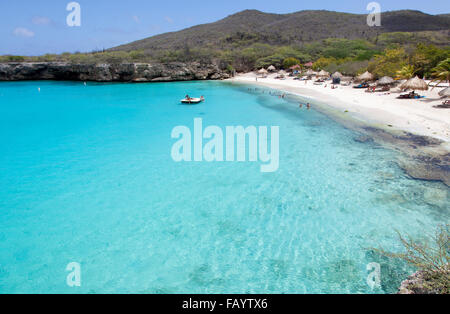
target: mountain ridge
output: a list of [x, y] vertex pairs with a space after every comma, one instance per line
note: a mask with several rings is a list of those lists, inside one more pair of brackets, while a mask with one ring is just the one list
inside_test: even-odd
[[321, 10], [307, 10], [284, 14], [268, 13], [256, 10], [245, 10], [227, 16], [215, 22], [197, 25], [178, 31], [161, 34], [109, 49], [115, 51], [180, 49], [186, 46], [201, 48], [209, 47], [232, 48], [234, 39], [245, 40], [247, 35], [249, 41], [281, 45], [301, 45], [308, 42], [331, 38], [362, 39], [371, 39], [383, 33], [403, 32], [450, 31], [450, 14], [433, 15], [414, 10], [384, 11], [381, 16], [381, 27], [369, 27], [366, 22], [368, 14], [359, 14]]

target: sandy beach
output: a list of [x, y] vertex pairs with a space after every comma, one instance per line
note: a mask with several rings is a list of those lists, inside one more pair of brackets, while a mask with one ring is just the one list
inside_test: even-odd
[[[398, 88], [393, 88], [390, 93], [366, 93], [364, 89], [355, 89], [350, 86], [339, 86], [335, 89], [331, 89], [330, 80], [322, 85], [314, 85], [312, 81], [301, 81], [288, 77], [284, 80], [275, 79], [276, 73], [264, 78], [257, 77], [254, 73], [239, 74], [229, 81], [234, 82], [248, 83], [272, 88], [310, 98], [313, 105], [318, 104], [328, 106], [348, 115], [355, 119], [361, 120], [372, 126], [387, 130], [399, 130], [409, 132], [416, 135], [427, 136], [444, 142], [440, 145], [450, 152], [450, 109], [444, 109], [434, 108], [434, 106], [442, 104], [443, 100], [438, 94], [443, 88], [439, 87], [425, 91], [420, 91], [419, 94], [427, 97], [419, 100], [410, 100], [396, 99], [401, 92]], [[448, 86], [447, 82], [439, 86]]]

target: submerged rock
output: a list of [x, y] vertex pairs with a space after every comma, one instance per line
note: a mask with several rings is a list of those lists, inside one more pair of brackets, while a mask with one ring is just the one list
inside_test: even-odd
[[414, 179], [418, 179], [432, 181], [441, 181], [448, 186], [450, 186], [450, 154], [443, 156], [422, 156], [424, 155], [415, 156], [413, 163], [405, 162], [398, 162], [399, 166], [409, 175]]
[[151, 82], [174, 81], [203, 80], [217, 80], [229, 78], [229, 74], [221, 70], [216, 64], [202, 64], [197, 62], [187, 63], [178, 62], [166, 63], [157, 63], [153, 64], [143, 63], [111, 64], [75, 64], [64, 62], [44, 62], [40, 63], [0, 63], [0, 81], [39, 80], [69, 80], [73, 81], [126, 82]]
[[362, 135], [360, 136], [359, 136], [355, 138], [354, 139], [355, 142], [362, 143], [372, 143], [373, 141], [373, 139], [371, 137], [363, 135]]

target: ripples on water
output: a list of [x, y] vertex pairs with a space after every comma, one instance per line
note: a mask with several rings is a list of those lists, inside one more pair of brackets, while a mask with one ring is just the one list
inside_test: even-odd
[[[449, 189], [441, 183], [412, 180], [396, 165], [397, 154], [339, 125], [315, 110], [299, 109], [296, 101], [269, 96], [269, 90], [248, 91], [248, 87], [212, 82], [145, 84], [95, 84], [44, 82], [0, 83], [0, 86], [0, 274], [0, 292], [70, 292], [214, 293], [392, 293], [412, 270], [404, 263], [379, 256], [368, 248], [381, 246], [394, 250], [399, 249], [394, 229], [419, 237], [432, 232], [438, 224], [449, 221]], [[256, 163], [174, 163], [170, 156], [172, 127], [179, 125], [192, 126], [194, 117], [202, 117], [204, 125], [232, 126], [237, 125], [280, 125], [280, 169], [275, 173], [261, 173]], [[366, 264], [377, 261], [382, 266], [382, 287], [373, 291], [366, 285]], [[74, 261], [82, 264], [82, 288], [66, 287], [66, 264]], [[187, 93], [193, 96], [204, 95], [208, 101], [197, 106], [182, 106], [177, 103]]]

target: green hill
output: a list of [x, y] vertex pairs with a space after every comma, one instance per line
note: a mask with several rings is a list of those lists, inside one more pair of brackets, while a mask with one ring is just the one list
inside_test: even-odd
[[205, 67], [213, 64], [223, 71], [248, 71], [271, 65], [281, 68], [286, 68], [299, 63], [314, 62], [314, 68], [325, 69], [330, 72], [339, 71], [346, 74], [354, 75], [363, 70], [376, 68], [375, 64], [382, 63], [387, 51], [396, 56], [393, 60], [389, 60], [388, 68], [376, 72], [392, 75], [403, 66], [410, 64], [414, 65], [415, 74], [430, 75], [433, 67], [450, 56], [450, 14], [431, 15], [416, 11], [405, 10], [382, 13], [381, 19], [382, 27], [368, 27], [366, 14], [354, 14], [324, 11], [303, 11], [287, 14], [274, 14], [251, 10], [245, 10], [213, 23], [199, 25], [176, 32], [167, 33], [140, 40], [104, 51], [31, 57], [15, 56], [0, 56], [0, 62], [68, 62], [74, 64], [108, 64], [149, 63], [168, 64], [176, 62], [180, 63], [195, 63]]
[[[369, 27], [366, 22], [368, 15], [363, 15], [324, 11], [304, 11], [288, 14], [277, 14], [265, 13], [254, 10], [247, 10], [232, 15], [214, 23], [199, 25], [176, 32], [162, 34], [110, 49], [114, 51], [120, 50], [124, 51], [141, 50], [152, 53], [156, 50], [170, 50], [182, 49], [186, 47], [195, 48], [226, 49], [249, 46], [255, 43], [261, 43], [273, 45], [300, 45], [329, 38], [359, 39], [372, 40], [380, 34], [398, 32], [411, 32], [438, 31], [438, 41], [434, 44], [448, 45], [450, 25], [450, 15], [431, 15], [416, 11], [396, 11], [382, 13], [382, 27]], [[422, 39], [426, 41], [427, 35]]]

